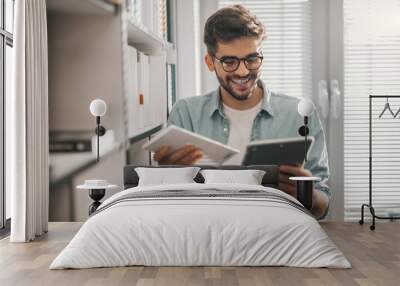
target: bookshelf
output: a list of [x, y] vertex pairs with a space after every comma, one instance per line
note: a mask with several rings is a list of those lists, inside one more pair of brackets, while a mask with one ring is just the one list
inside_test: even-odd
[[[130, 145], [134, 143], [134, 138], [143, 138], [142, 134], [148, 134], [166, 122], [167, 114], [167, 64], [176, 64], [176, 51], [173, 43], [167, 41], [172, 38], [170, 32], [167, 36], [165, 25], [168, 21], [170, 27], [172, 20], [158, 19], [161, 8], [156, 5], [164, 5], [164, 11], [173, 11], [174, 0], [128, 0], [124, 1], [112, 0], [47, 0], [47, 6], [49, 18], [49, 48], [51, 72], [50, 81], [50, 90], [55, 108], [52, 119], [54, 130], [87, 130], [92, 128], [92, 118], [86, 114], [86, 104], [94, 98], [99, 97], [112, 103], [110, 112], [111, 122], [108, 127], [115, 130], [117, 139], [128, 149]], [[133, 95], [129, 85], [139, 85], [138, 81], [131, 84], [132, 79], [129, 71], [129, 48], [133, 48], [143, 57], [147, 57], [149, 64], [147, 68], [149, 89], [146, 94], [136, 88], [133, 92], [141, 92], [144, 96], [141, 100], [138, 93]], [[147, 8], [155, 15], [149, 15], [149, 11], [141, 11], [147, 16], [133, 17], [138, 14], [132, 10], [139, 2], [141, 9]], [[95, 74], [85, 74], [77, 78], [82, 70], [91, 71]], [[139, 115], [144, 113], [152, 115], [145, 117]], [[72, 113], [76, 115], [74, 119], [69, 118]], [[64, 39], [58, 37], [62, 33]], [[150, 23], [148, 28], [145, 23]]]
[[132, 18], [128, 18], [127, 22], [128, 38], [128, 44], [134, 46], [139, 50], [145, 53], [149, 54], [153, 54], [158, 53], [167, 48], [169, 44], [158, 35], [154, 33], [149, 31], [143, 24], [137, 22]]
[[[126, 3], [125, 8], [122, 4], [122, 50], [124, 61], [124, 87], [126, 114], [126, 132], [129, 144], [133, 144], [145, 135], [149, 136], [160, 129], [167, 119], [168, 91], [168, 81], [167, 64], [176, 64], [176, 53], [174, 44], [168, 41], [173, 39], [171, 31], [172, 30], [171, 19], [167, 21], [167, 15], [161, 16], [161, 10], [165, 13], [173, 11], [174, 1], [164, 0], [131, 0]], [[137, 96], [142, 94], [140, 88], [141, 82], [136, 83], [137, 89], [132, 81], [132, 74], [137, 74], [141, 64], [143, 55], [149, 61], [148, 70], [149, 89], [144, 96], [144, 105]], [[138, 67], [133, 67], [134, 72], [130, 71], [136, 54], [139, 62]], [[135, 123], [132, 114], [139, 114]], [[149, 15], [149, 11], [144, 11], [145, 8], [150, 10], [153, 15]]]
[[69, 1], [61, 0], [46, 0], [47, 10], [53, 13], [60, 13], [94, 15], [107, 15], [117, 13], [118, 6], [120, 1], [95, 0], [67, 0]]
[[[49, 64], [49, 131], [68, 132], [81, 132], [94, 130], [95, 121], [88, 109], [90, 102], [97, 97], [107, 101], [108, 110], [102, 121], [107, 129], [114, 131], [116, 143], [119, 147], [96, 165], [86, 165], [85, 170], [79, 169], [79, 173], [68, 179], [71, 184], [65, 188], [51, 189], [54, 210], [62, 203], [58, 198], [59, 192], [72, 193], [71, 187], [84, 177], [101, 177], [120, 185], [122, 184], [122, 167], [128, 163], [146, 164], [150, 162], [149, 153], [141, 148], [142, 144], [147, 141], [151, 135], [160, 130], [167, 120], [168, 90], [174, 90], [168, 78], [167, 67], [176, 63], [176, 53], [174, 44], [167, 41], [174, 38], [157, 28], [158, 19], [153, 18], [151, 27], [147, 26], [140, 20], [134, 18], [128, 3], [135, 0], [67, 0], [46, 0], [47, 10]], [[146, 69], [148, 88], [140, 90], [140, 84], [131, 78], [131, 68], [135, 58], [134, 51], [148, 62]], [[77, 206], [89, 204], [87, 196], [74, 193], [71, 204]], [[59, 214], [67, 219], [73, 217], [77, 220], [85, 220], [84, 213], [72, 215]], [[147, 3], [174, 3], [176, 0], [141, 0]], [[157, 16], [159, 11], [152, 6], [152, 10]], [[138, 92], [143, 93], [141, 100]]]

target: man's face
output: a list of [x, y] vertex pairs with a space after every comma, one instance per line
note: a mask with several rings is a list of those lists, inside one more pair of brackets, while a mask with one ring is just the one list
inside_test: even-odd
[[[252, 57], [261, 55], [260, 42], [257, 38], [248, 37], [246, 38], [242, 38], [236, 39], [228, 43], [218, 43], [218, 47], [215, 56], [207, 55], [205, 60], [210, 71], [215, 71], [221, 87], [230, 95], [237, 100], [245, 100], [249, 98], [257, 86], [257, 82], [261, 74], [261, 66], [255, 70], [249, 70], [242, 59], [238, 67], [235, 71], [226, 71], [226, 67], [230, 65], [229, 59], [232, 57], [240, 58], [238, 59], [247, 58], [252, 59]], [[223, 63], [225, 61], [225, 68], [224, 70]]]

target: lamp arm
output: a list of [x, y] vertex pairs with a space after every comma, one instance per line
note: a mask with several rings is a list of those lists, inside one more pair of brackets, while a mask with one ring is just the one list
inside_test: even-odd
[[307, 143], [308, 127], [308, 116], [304, 116], [304, 120], [305, 132], [305, 147], [304, 152], [305, 152], [304, 154], [305, 162], [307, 162]]
[[100, 134], [99, 136], [100, 131], [99, 133], [100, 125], [100, 116], [96, 116], [96, 121], [97, 127], [96, 129], [97, 133], [96, 131], [97, 137], [97, 162], [99, 162], [99, 140]]

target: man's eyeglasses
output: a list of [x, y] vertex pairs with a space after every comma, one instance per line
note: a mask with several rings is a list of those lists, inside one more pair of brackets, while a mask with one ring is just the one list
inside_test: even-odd
[[239, 67], [241, 61], [244, 61], [244, 63], [247, 69], [251, 71], [251, 70], [255, 70], [259, 69], [261, 65], [263, 60], [263, 56], [261, 55], [252, 55], [244, 58], [240, 58], [232, 56], [225, 56], [220, 58], [220, 59], [215, 56], [213, 57], [217, 60], [222, 64], [222, 68], [227, 72], [232, 72], [236, 71]]

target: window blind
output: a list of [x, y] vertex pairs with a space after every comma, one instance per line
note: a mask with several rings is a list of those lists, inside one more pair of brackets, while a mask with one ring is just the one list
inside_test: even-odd
[[266, 84], [267, 87], [273, 91], [299, 97], [312, 95], [311, 74], [311, 9], [310, 2], [306, 0], [244, 0], [240, 1], [228, 0], [219, 0], [219, 8], [224, 7], [228, 5], [241, 4], [255, 14], [262, 23], [266, 26], [267, 38], [264, 42], [262, 47], [264, 58], [262, 73], [262, 79]]
[[[400, 0], [344, 0], [343, 4], [344, 24], [344, 180], [345, 220], [360, 220], [360, 207], [362, 203], [368, 203], [369, 177], [369, 95], [400, 95], [400, 22], [397, 17], [400, 13]], [[400, 203], [400, 115], [395, 120], [389, 112], [385, 113], [381, 119], [378, 118], [386, 102], [386, 98], [373, 98], [372, 105], [372, 181], [373, 204], [378, 215], [386, 215], [390, 212], [399, 211]], [[395, 114], [400, 107], [400, 99], [387, 99]]]

